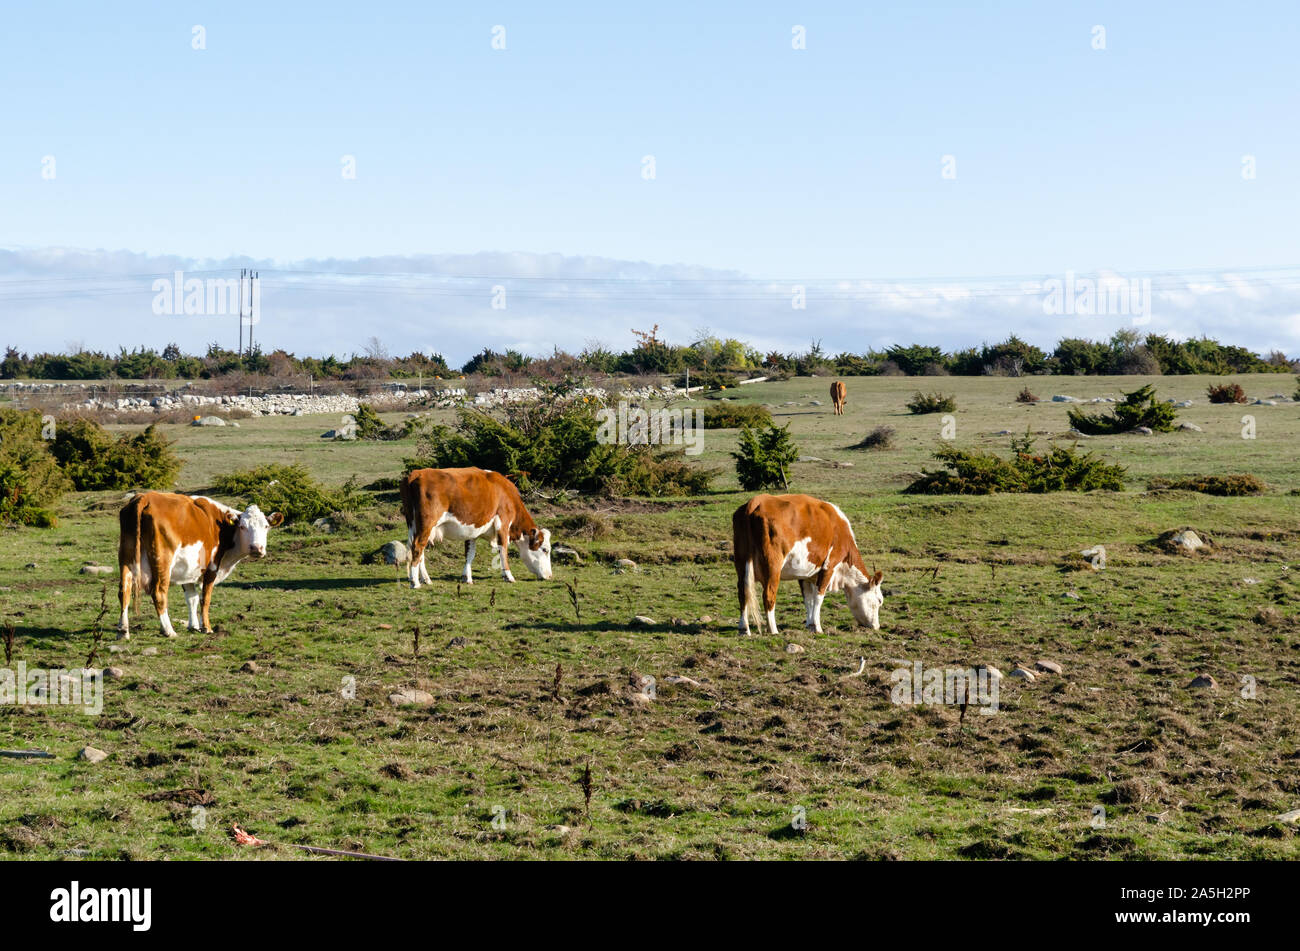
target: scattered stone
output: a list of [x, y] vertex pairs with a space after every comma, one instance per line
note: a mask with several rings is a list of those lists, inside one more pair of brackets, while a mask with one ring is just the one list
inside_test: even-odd
[[1275, 406], [1279, 404], [1274, 400], [1269, 400], [1255, 399], [1252, 405]]
[[381, 623], [377, 625], [377, 629], [387, 631], [393, 629], [393, 625], [385, 623]]
[[338, 440], [353, 441], [357, 439], [355, 429], [348, 428], [339, 430], [341, 429], [330, 430], [321, 434], [321, 439]]
[[800, 456], [798, 461], [807, 462], [821, 462], [826, 461], [820, 457], [812, 456]]
[[260, 672], [261, 668], [254, 660], [247, 661], [239, 668], [240, 672], [254, 674]]
[[433, 703], [434, 699], [428, 692], [416, 689], [407, 689], [389, 693], [388, 700], [393, 706], [429, 705]]
[[124, 671], [122, 668], [114, 666], [110, 666], [104, 669], [103, 674], [105, 679], [121, 679], [124, 675]]
[[1091, 438], [1090, 436], [1072, 427], [1066, 434], [1072, 438], [1079, 439], [1084, 439]]
[[630, 559], [626, 558], [620, 558], [615, 563], [616, 568], [621, 571], [637, 571], [638, 569], [637, 563]]
[[703, 624], [708, 624], [713, 622], [713, 617], [709, 615], [705, 615], [698, 618], [698, 623]]
[[693, 679], [682, 675], [670, 675], [665, 678], [664, 683], [668, 685], [679, 686], [688, 686], [699, 687], [703, 685], [700, 682]]
[[1012, 431], [1004, 429], [995, 432], [994, 435], [1001, 436], [1012, 435]]
[[117, 645], [110, 645], [108, 649], [110, 653], [117, 653], [124, 652], [125, 648], [121, 646]]
[[636, 627], [650, 627], [655, 626], [657, 622], [652, 618], [642, 615], [636, 615], [629, 621], [629, 626]]
[[1214, 678], [1206, 673], [1195, 677], [1188, 685], [1189, 689], [1217, 689], [1218, 685]]
[[799, 654], [805, 652], [805, 648], [797, 643], [791, 642], [786, 644], [785, 651], [788, 654]]
[[330, 519], [325, 517], [317, 518], [313, 523], [313, 528], [331, 533], [334, 531], [334, 526]]
[[1205, 544], [1196, 532], [1190, 529], [1186, 529], [1173, 536], [1170, 540], [1171, 544], [1188, 551], [1194, 551], [1203, 547]]
[[455, 636], [450, 639], [447, 645], [448, 648], [458, 648], [466, 646], [468, 642], [466, 638], [462, 636]]
[[1199, 426], [1193, 423], [1184, 421], [1179, 424], [1177, 428], [1181, 431], [1192, 432], [1203, 432], [1203, 429]]
[[1009, 676], [1014, 679], [1021, 679], [1030, 682], [1036, 681], [1036, 676], [1032, 671], [1020, 666], [1016, 666], [1011, 672]]
[[644, 698], [645, 703], [657, 699], [657, 684], [655, 678], [649, 675], [639, 675], [634, 672], [630, 677], [630, 683], [634, 690], [633, 699]]
[[1251, 577], [1243, 578], [1243, 583], [1250, 585], [1258, 584], [1259, 583], [1258, 579]]
[[145, 647], [141, 652], [143, 656], [154, 656], [158, 655], [159, 651], [157, 647]]
[[1081, 598], [1078, 592], [1073, 590], [1070, 590], [1063, 593], [1063, 597], [1074, 600], [1080, 600]]
[[390, 565], [408, 565], [410, 558], [409, 551], [403, 541], [388, 541], [381, 549], [381, 554], [385, 564]]
[[576, 565], [582, 565], [582, 559], [578, 552], [571, 548], [556, 545], [552, 547], [552, 559], [562, 562], [572, 563]]
[[82, 760], [93, 764], [101, 762], [109, 757], [109, 753], [93, 747], [88, 746], [81, 749], [77, 756], [77, 760]]
[[823, 405], [821, 401], [817, 400], [812, 400], [809, 405], [814, 406], [819, 406]]
[[1035, 664], [1035, 671], [1050, 673], [1058, 675], [1062, 674], [1063, 670], [1060, 664], [1053, 661], [1039, 659]]
[[106, 566], [92, 565], [83, 565], [79, 572], [84, 575], [108, 575], [112, 573], [112, 568]]
[[561, 838], [567, 837], [572, 831], [571, 827], [561, 824], [557, 824], [555, 825], [547, 826], [547, 831], [552, 833]]
[[192, 421], [191, 426], [210, 427], [212, 426], [223, 427], [227, 425], [225, 420], [219, 417], [213, 416], [200, 416]]
[[1296, 809], [1277, 815], [1275, 819], [1285, 822], [1295, 822], [1300, 821], [1300, 809]]
[[1144, 426], [1138, 426], [1129, 431], [1129, 434], [1138, 435], [1153, 435], [1153, 431], [1150, 427]]
[[1100, 545], [1083, 550], [1080, 553], [1094, 570], [1103, 570], [1106, 566], [1106, 550], [1104, 546]]
[[987, 676], [992, 680], [1001, 680], [1004, 676], [999, 669], [991, 665], [981, 665], [976, 668], [977, 677], [981, 670], [987, 672]]
[[1066, 395], [1053, 395], [1051, 399], [1053, 402], [1072, 403], [1080, 402], [1080, 400], [1074, 397]]

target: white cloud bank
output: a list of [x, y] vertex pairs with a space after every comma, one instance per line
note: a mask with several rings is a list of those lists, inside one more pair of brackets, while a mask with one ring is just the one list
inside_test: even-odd
[[[688, 343], [703, 327], [717, 335], [739, 337], [762, 349], [803, 350], [815, 339], [828, 351], [877, 349], [892, 343], [933, 343], [948, 350], [1004, 339], [1011, 332], [1048, 349], [1061, 337], [1104, 338], [1125, 327], [1179, 337], [1207, 335], [1262, 352], [1278, 349], [1300, 357], [1300, 275], [1296, 269], [1151, 274], [1150, 321], [1136, 323], [1131, 315], [1046, 314], [1044, 280], [1066, 281], [1067, 274], [979, 281], [810, 281], [803, 284], [806, 308], [793, 308], [797, 280], [771, 281], [708, 268], [545, 254], [484, 252], [471, 255], [427, 255], [279, 262], [241, 258], [205, 260], [114, 251], [49, 248], [0, 251], [0, 345], [27, 351], [60, 351], [75, 343], [101, 351], [176, 343], [189, 352], [202, 352], [211, 341], [233, 348], [236, 344], [237, 316], [157, 315], [153, 281], [180, 271], [190, 278], [234, 278], [244, 266], [261, 270], [261, 311], [254, 337], [263, 348], [319, 355], [360, 353], [374, 336], [393, 354], [437, 350], [457, 365], [485, 346], [547, 355], [553, 347], [574, 351], [595, 340], [619, 350], [632, 344], [631, 330], [658, 326], [661, 338]], [[1107, 271], [1101, 285], [1117, 278]], [[1119, 275], [1124, 281], [1148, 275]]]

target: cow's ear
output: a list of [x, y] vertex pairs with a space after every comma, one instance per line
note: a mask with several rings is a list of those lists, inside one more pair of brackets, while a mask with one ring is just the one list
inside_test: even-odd
[[281, 525], [284, 521], [284, 517], [282, 513], [278, 512], [273, 512], [268, 518], [269, 525], [273, 527]]
[[871, 584], [874, 586], [879, 586], [883, 578], [883, 571], [877, 570], [871, 577]]

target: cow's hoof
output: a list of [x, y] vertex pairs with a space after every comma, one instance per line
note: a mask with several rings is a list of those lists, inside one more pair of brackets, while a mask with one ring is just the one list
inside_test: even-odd
[[178, 634], [174, 631], [170, 632], [163, 632], [164, 636], [170, 639], [177, 638]]
[[129, 631], [119, 629], [117, 640], [130, 640], [130, 635]]

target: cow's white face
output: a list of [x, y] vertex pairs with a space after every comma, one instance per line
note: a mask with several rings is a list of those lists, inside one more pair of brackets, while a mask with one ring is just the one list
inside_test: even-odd
[[235, 553], [239, 558], [248, 557], [259, 559], [265, 556], [267, 548], [267, 538], [270, 527], [277, 526], [284, 521], [281, 513], [272, 513], [269, 517], [263, 514], [257, 505], [251, 503], [246, 510], [238, 515], [235, 525]]
[[872, 576], [863, 576], [862, 581], [845, 588], [850, 609], [857, 622], [863, 626], [869, 626], [876, 631], [880, 628], [879, 615], [880, 609], [883, 604], [883, 592], [881, 588], [882, 572], [876, 571]]
[[548, 580], [552, 579], [551, 554], [551, 532], [546, 529], [535, 529], [521, 535], [517, 543], [519, 555], [526, 567], [540, 580]]

